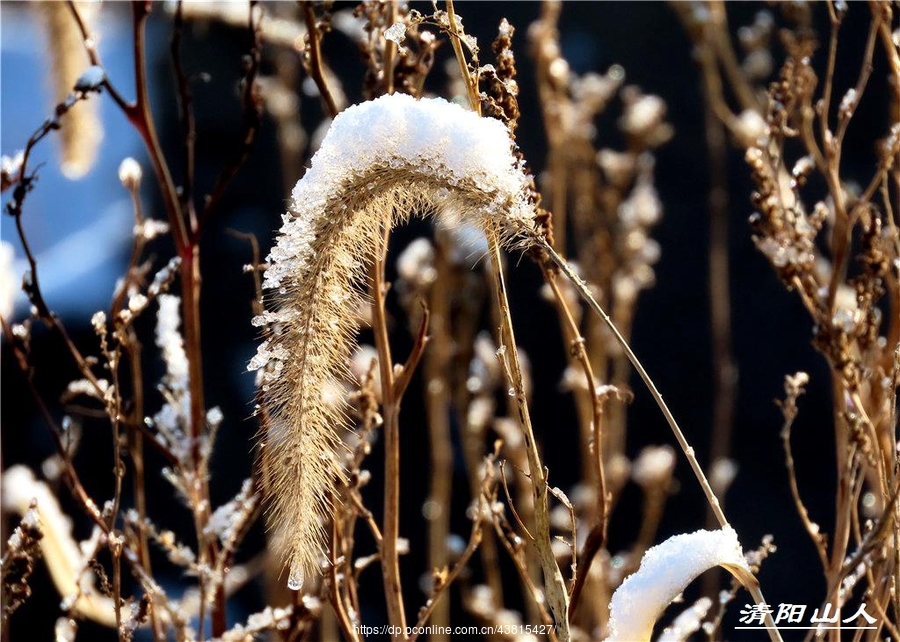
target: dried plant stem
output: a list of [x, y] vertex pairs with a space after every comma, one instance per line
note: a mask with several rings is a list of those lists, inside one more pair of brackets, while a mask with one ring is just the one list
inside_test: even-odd
[[[465, 413], [462, 413], [463, 426], [461, 438], [463, 442], [462, 446], [471, 496], [476, 498], [481, 482], [479, 472], [483, 445], [481, 432], [475, 433]], [[502, 601], [503, 593], [503, 588], [498, 551], [495, 538], [491, 532], [487, 532], [483, 538], [480, 547], [481, 566], [485, 577], [485, 582], [491, 589], [497, 600]], [[463, 409], [467, 408], [466, 390], [462, 390], [456, 395], [457, 401], [457, 407]]]
[[[390, 39], [386, 39], [384, 50], [383, 70], [385, 85], [385, 90], [388, 95], [394, 93], [394, 76], [395, 56], [397, 52], [397, 43]], [[386, 22], [389, 26], [395, 24], [398, 18], [398, 8], [396, 0], [388, 0], [387, 5], [388, 18]]]
[[541, 241], [542, 248], [571, 282], [590, 308], [602, 319], [621, 347], [623, 351], [649, 389], [651, 394], [663, 413], [692, 468], [720, 525], [727, 526], [728, 522], [722, 511], [718, 500], [713, 492], [705, 475], [684, 435], [655, 385], [621, 333], [603, 309], [596, 301], [583, 280], [577, 275], [563, 258], [558, 255], [554, 249], [545, 242]]
[[[145, 23], [151, 7], [147, 4], [136, 2], [133, 6], [133, 42], [136, 98], [134, 103], [124, 104], [116, 100], [145, 142], [162, 194], [177, 252], [181, 258], [180, 266], [183, 312], [184, 345], [188, 363], [191, 396], [189, 425], [191, 464], [199, 483], [194, 505], [202, 507], [195, 516], [200, 558], [201, 563], [213, 563], [218, 553], [215, 539], [207, 541], [203, 533], [210, 516], [207, 474], [202, 470], [201, 437], [205, 427], [199, 310], [200, 282], [199, 247], [198, 242], [199, 228], [189, 227], [157, 135], [151, 111], [146, 71]], [[212, 612], [212, 634], [218, 636], [226, 630], [224, 594], [218, 590]], [[89, 44], [88, 51], [94, 64], [101, 64], [96, 53]], [[86, 43], [92, 41], [84, 25], [80, 24]], [[202, 627], [205, 600], [201, 600], [200, 622]], [[200, 584], [201, 594], [205, 589], [202, 578]], [[114, 99], [117, 94], [107, 86]]]
[[[546, 609], [546, 601], [541, 599], [537, 588], [529, 572], [525, 558], [522, 554], [523, 547], [514, 543], [518, 536], [513, 534], [510, 526], [502, 516], [497, 516], [493, 521], [494, 531], [497, 537], [513, 562], [527, 595], [533, 603], [535, 612], [539, 615], [539, 620], [545, 624], [553, 624], [553, 619]], [[549, 632], [548, 637], [551, 642], [556, 642], [558, 638], [555, 628]]]
[[[477, 77], [470, 72], [460, 41], [453, 0], [447, 0], [446, 4], [449, 26], [449, 35], [461, 74], [465, 84], [470, 105], [477, 114], [481, 115], [481, 107]], [[512, 351], [516, 349], [507, 307], [505, 314], [502, 308], [507, 299], [503, 288], [502, 263], [496, 234], [491, 240], [491, 234], [487, 234], [491, 246], [492, 280], [500, 309], [493, 310], [499, 314], [501, 328], [505, 326], [509, 328]], [[482, 557], [485, 562], [487, 577], [497, 599], [502, 598], [502, 582], [495, 564], [490, 563], [497, 559], [495, 548], [491, 537], [485, 537], [482, 547]], [[527, 416], [527, 401], [524, 397], [524, 389], [521, 390], [523, 400], [519, 400], [519, 389], [514, 386], [516, 394], [516, 404], [521, 415], [523, 405]], [[477, 487], [477, 457], [470, 457], [470, 476], [476, 479], [473, 490]], [[555, 569], [565, 598], [564, 582], [551, 552], [547, 552]], [[530, 602], [525, 606], [529, 611], [529, 615], [533, 615], [533, 608]], [[516, 370], [520, 379], [521, 373], [518, 367], [518, 357], [516, 353]], [[533, 443], [533, 434], [528, 446], [529, 452]], [[547, 530], [547, 545], [549, 550], [549, 530]], [[529, 573], [531, 568], [524, 568], [523, 573]], [[546, 498], [546, 483], [543, 494]], [[567, 615], [564, 619], [567, 628]], [[529, 421], [527, 431], [531, 430]], [[536, 483], [533, 477], [532, 484]], [[503, 332], [501, 329], [501, 342]]]
[[[712, 440], [710, 452], [711, 463], [728, 456], [733, 426], [737, 371], [731, 347], [731, 298], [729, 282], [728, 214], [727, 158], [724, 126], [716, 117], [710, 106], [711, 100], [704, 100], [706, 140], [710, 159], [710, 188], [708, 198], [710, 230], [708, 267], [714, 379], [714, 399]], [[709, 513], [708, 526], [712, 526], [713, 513]], [[706, 94], [711, 93], [707, 87]]]
[[196, 215], [193, 198], [195, 163], [196, 124], [193, 109], [193, 100], [187, 75], [182, 64], [181, 47], [183, 36], [183, 2], [179, 1], [176, 8], [173, 25], [173, 31], [170, 43], [170, 56], [172, 61], [173, 71], [178, 91], [178, 102], [181, 122], [184, 134], [183, 161], [183, 174], [180, 197], [181, 206], [188, 211], [192, 226], [196, 225]]
[[840, 585], [840, 577], [850, 538], [850, 515], [853, 511], [852, 500], [852, 479], [858, 466], [856, 447], [850, 440], [850, 428], [844, 418], [844, 391], [840, 374], [832, 368], [831, 377], [833, 414], [835, 425], [837, 484], [835, 495], [835, 508], [836, 512], [834, 528], [831, 539], [832, 544], [830, 562], [826, 568], [826, 577], [828, 581], [828, 597], [835, 595]]
[[790, 439], [792, 426], [796, 413], [796, 408], [791, 413], [783, 407], [784, 421], [780, 435], [782, 440], [785, 454], [785, 461], [788, 474], [790, 490], [798, 514], [814, 544], [823, 569], [829, 568], [825, 539], [819, 532], [818, 527], [813, 525], [809, 517], [808, 511], [799, 493]]
[[[523, 525], [535, 523], [535, 501], [531, 483], [514, 483], [515, 495], [510, 495], [505, 473], [502, 476], [507, 500], [516, 522], [524, 532], [526, 541], [534, 541], [529, 529]], [[508, 459], [501, 463], [501, 473], [504, 469], [504, 463], [508, 463], [524, 478], [528, 480], [529, 463], [528, 442], [522, 438], [506, 444], [506, 454]], [[541, 563], [534, 546], [525, 546], [522, 550], [523, 561], [526, 571], [531, 575], [529, 584], [522, 586], [530, 592], [529, 586], [541, 586]], [[487, 275], [491, 289], [491, 322], [502, 334], [503, 314], [499, 304], [499, 295], [496, 281], [488, 270]], [[505, 416], [519, 426], [514, 418], [518, 415], [518, 403], [514, 394], [507, 394], [503, 396]], [[512, 381], [514, 377], [508, 361], [503, 354], [498, 354], [497, 358], [503, 371], [503, 378], [501, 384]], [[533, 621], [537, 614], [534, 602], [525, 601], [525, 614], [529, 621]], [[481, 455], [483, 444], [477, 443], [472, 446], [478, 449], [475, 455], [476, 462]], [[496, 591], [490, 581], [494, 578], [502, 588], [502, 579], [495, 573], [495, 578], [488, 576], [489, 584]], [[497, 337], [497, 343], [506, 349], [505, 339], [502, 335]], [[496, 592], [496, 600], [502, 598], [503, 592]], [[488, 553], [493, 552], [483, 545], [483, 552]], [[480, 480], [476, 474], [476, 483], [480, 484]], [[510, 385], [507, 391], [515, 392]], [[478, 471], [478, 463], [472, 469]], [[505, 264], [500, 269], [505, 271]]]
[[[544, 240], [539, 240], [540, 248], [545, 251], [553, 262], [566, 276], [590, 308], [602, 319], [645, 384], [665, 417], [700, 484], [710, 506], [720, 526], [724, 527], [729, 525], [718, 500], [697, 460], [693, 449], [689, 444], [671, 412], [649, 375], [618, 329], [590, 292], [584, 281], [577, 275], [563, 258]], [[781, 638], [770, 615], [766, 616], [766, 624], [770, 638], [774, 641], [780, 641]], [[757, 603], [764, 603], [765, 601], [758, 584], [745, 586]]]
[[[443, 579], [443, 583], [436, 593], [431, 596], [426, 605], [419, 611], [418, 620], [415, 626], [420, 629], [429, 623], [429, 617], [432, 624], [436, 624], [433, 614], [436, 614], [436, 609], [442, 602], [446, 603], [448, 599], [442, 599], [447, 590], [459, 574], [466, 566], [469, 560], [478, 548], [484, 532], [483, 526], [479, 519], [475, 519], [468, 544], [459, 558]], [[415, 633], [409, 637], [409, 642], [415, 642], [419, 635]], [[436, 635], [431, 635], [429, 639], [437, 639]], [[478, 501], [484, 503], [483, 498]]]
[[724, 0], [714, 0], [709, 4], [715, 28], [712, 32], [711, 45], [735, 94], [743, 110], [759, 110], [759, 102], [750, 83], [746, 79], [732, 44], [728, 28], [726, 7]]
[[302, 5], [307, 31], [309, 59], [308, 72], [315, 83], [317, 88], [331, 118], [335, 117], [339, 112], [333, 96], [329, 88], [323, 72], [321, 56], [321, 33], [317, 25], [312, 0], [303, 0]]
[[576, 549], [573, 554], [581, 570], [573, 578], [574, 582], [570, 594], [569, 619], [574, 618], [595, 555], [605, 545], [609, 513], [609, 497], [606, 485], [603, 449], [602, 418], [602, 405], [592, 369], [585, 348], [585, 341], [580, 332], [556, 280], [556, 272], [543, 266], [543, 274], [553, 293], [562, 324], [564, 335], [571, 348], [571, 355], [580, 365], [585, 375], [592, 409], [591, 427], [592, 431], [591, 442], [593, 469], [597, 484], [597, 513], [596, 518], [580, 555]]
[[494, 227], [487, 234], [493, 277], [495, 283], [500, 315], [501, 327], [500, 332], [511, 377], [510, 384], [513, 390], [520, 425], [525, 439], [529, 465], [529, 473], [534, 501], [535, 530], [534, 542], [544, 575], [545, 594], [556, 628], [556, 633], [562, 642], [567, 642], [570, 638], [568, 619], [568, 595], [563, 577], [552, 550], [548, 502], [548, 482], [534, 436], [530, 416], [506, 292], [499, 241], [499, 231]]
[[[133, 488], [135, 507], [142, 523], [147, 521], [144, 454], [144, 437], [139, 428], [144, 426], [143, 376], [141, 366], [141, 346], [136, 336], [125, 343], [125, 351], [128, 358], [134, 392], [130, 423], [133, 429], [129, 434], [129, 453], [132, 465]], [[139, 536], [139, 562], [148, 576], [153, 577], [147, 529], [141, 529]], [[156, 609], [150, 609], [151, 627], [155, 637], [159, 638], [164, 634]]]
[[[833, 265], [828, 290], [827, 307], [829, 314], [834, 315], [838, 289], [841, 282], [845, 279], [850, 255], [851, 236], [855, 221], [854, 211], [847, 211], [847, 196], [843, 188], [839, 175], [841, 156], [841, 144], [852, 114], [852, 107], [850, 113], [840, 115], [833, 144], [827, 144], [832, 135], [823, 135], [824, 153], [826, 164], [825, 179], [834, 202], [835, 220], [832, 236], [831, 248]], [[872, 20], [860, 72], [855, 91], [861, 96], [872, 70], [872, 62], [877, 31], [878, 19]], [[820, 116], [825, 122], [823, 129], [828, 130], [827, 120], [828, 114], [824, 113]]]
[[[112, 503], [112, 508], [107, 516], [110, 532], [115, 533], [121, 502], [122, 483], [125, 472], [125, 465], [121, 457], [121, 428], [120, 423], [122, 415], [121, 383], [119, 377], [119, 365], [121, 361], [121, 350], [117, 347], [113, 352], [114, 356], [106, 354], [107, 362], [111, 364], [111, 370], [112, 388], [114, 392], [110, 410], [114, 487], [114, 493]], [[122, 631], [122, 620], [121, 607], [122, 603], [121, 586], [121, 565], [122, 541], [111, 541], [109, 545], [112, 561], [113, 578], [112, 585], [112, 597], [117, 631]], [[105, 340], [103, 344], [105, 351]]]
[[[437, 245], [435, 253], [436, 279], [430, 290], [429, 307], [431, 314], [430, 348], [424, 364], [426, 398], [431, 464], [431, 484], [428, 499], [434, 513], [428, 515], [428, 563], [432, 573], [447, 566], [449, 559], [447, 540], [450, 533], [450, 517], [452, 493], [453, 459], [453, 450], [449, 412], [451, 391], [448, 374], [452, 351], [452, 340], [450, 334], [450, 307], [448, 281], [448, 264], [442, 247]], [[441, 600], [432, 606], [431, 624], [442, 627], [448, 626], [450, 619], [450, 600]], [[433, 635], [435, 641], [449, 639], [443, 635]]]
[[[556, 272], [543, 266], [542, 270], [545, 281], [551, 289], [564, 339], [569, 349], [568, 354], [570, 362], [581, 369], [584, 375], [587, 389], [583, 391], [576, 386], [573, 393], [579, 416], [582, 445], [584, 452], [582, 458], [583, 480], [598, 484], [598, 515], [601, 522], [607, 521], [608, 502], [604, 471], [604, 457], [603, 402], [598, 392], [598, 386], [586, 347], [586, 340], [581, 334], [578, 324], [569, 307], [556, 279]], [[558, 241], [558, 236], [554, 228], [554, 236]]]
[[[145, 24], [150, 8], [142, 3], [134, 3], [133, 8], [133, 39], [135, 84], [136, 98], [135, 102], [126, 104], [124, 108], [125, 113], [144, 141], [158, 181], [171, 228], [177, 251], [182, 257], [182, 263], [190, 263], [185, 253], [185, 247], [188, 243], [189, 234], [178, 200], [176, 187], [160, 145], [152, 116], [146, 75], [145, 50]], [[85, 39], [89, 40], [91, 36], [85, 32]], [[97, 59], [93, 64], [100, 64]]]
[[405, 640], [406, 617], [403, 603], [397, 547], [399, 536], [400, 466], [399, 433], [399, 409], [396, 403], [394, 373], [385, 312], [385, 302], [386, 286], [384, 276], [384, 268], [389, 230], [383, 227], [371, 271], [372, 325], [378, 357], [381, 382], [385, 461], [383, 536], [381, 547], [381, 564], [387, 609], [390, 623], [400, 628], [399, 632], [391, 635], [394, 640]]
[[[332, 541], [330, 548], [330, 559], [328, 585], [328, 595], [341, 630], [350, 642], [358, 642], [359, 638], [346, 610], [345, 601], [341, 589], [341, 582], [347, 580], [348, 576], [343, 572], [344, 580], [339, 579], [337, 551], [342, 549], [339, 542], [339, 526], [336, 519], [331, 528]], [[299, 599], [301, 592], [297, 591], [291, 593], [295, 599]]]
[[477, 82], [469, 71], [460, 40], [457, 26], [453, 0], [446, 0], [446, 9], [448, 17], [451, 43], [460, 68], [461, 75], [465, 83], [470, 104], [474, 110], [480, 114], [480, 102]]
[[[829, 1], [826, 4], [829, 16], [830, 26], [829, 37], [828, 54], [824, 79], [824, 84], [821, 99], [821, 107], [818, 111], [818, 116], [820, 136], [822, 141], [826, 141], [829, 130], [828, 122], [834, 82], [834, 72], [837, 56], [838, 34], [842, 22], [834, 8], [833, 3]], [[824, 174], [826, 170], [823, 155], [822, 162], [819, 166]]]
[[[525, 438], [534, 503], [536, 538], [534, 542], [544, 575], [545, 594], [556, 628], [555, 633], [562, 642], [567, 642], [570, 638], [568, 618], [568, 595], [564, 579], [553, 554], [550, 533], [547, 478], [534, 437], [518, 352], [507, 299], [498, 229], [495, 223], [486, 230], [492, 269], [492, 274], [500, 316], [500, 337], [506, 348], [506, 357], [519, 420]], [[476, 78], [469, 72], [458, 36], [453, 0], [447, 0], [447, 11], [453, 48], [469, 95], [469, 100], [473, 109], [480, 114], [480, 104]]]
[[[728, 208], [727, 153], [724, 121], [717, 115], [715, 107], [716, 96], [721, 96], [721, 82], [715, 70], [715, 62], [709, 47], [702, 43], [697, 49], [700, 61], [704, 108], [705, 134], [709, 160], [710, 184], [708, 196], [709, 244], [708, 276], [709, 280], [710, 320], [712, 335], [713, 405], [710, 457], [711, 467], [729, 455], [734, 421], [737, 369], [732, 351], [731, 326], [731, 303], [728, 237], [729, 231]], [[703, 594], [712, 598], [719, 592], [720, 573], [708, 573], [704, 576]], [[710, 507], [707, 512], [706, 528], [714, 528], [717, 519]]]

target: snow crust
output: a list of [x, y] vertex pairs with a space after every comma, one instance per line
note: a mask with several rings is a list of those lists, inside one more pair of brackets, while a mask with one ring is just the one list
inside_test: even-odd
[[[315, 239], [316, 219], [336, 196], [361, 177], [377, 169], [396, 170], [413, 168], [422, 175], [432, 175], [453, 187], [467, 183], [486, 194], [496, 194], [504, 217], [530, 219], [534, 214], [523, 195], [528, 180], [513, 152], [514, 147], [507, 128], [498, 120], [483, 117], [441, 98], [416, 99], [404, 94], [391, 94], [350, 107], [335, 118], [309, 168], [292, 192], [292, 214], [285, 215], [278, 244], [273, 249], [263, 285], [267, 288], [278, 288], [285, 277], [306, 268], [307, 252]], [[376, 187], [374, 180], [364, 188], [370, 190]], [[508, 207], [510, 199], [516, 206]]]
[[668, 605], [701, 573], [717, 565], [736, 567], [749, 571], [736, 534], [732, 528], [726, 527], [715, 531], [699, 530], [692, 533], [676, 535], [646, 551], [637, 572], [629, 576], [615, 592], [610, 603], [609, 635], [607, 640], [632, 642], [649, 639], [656, 621]]

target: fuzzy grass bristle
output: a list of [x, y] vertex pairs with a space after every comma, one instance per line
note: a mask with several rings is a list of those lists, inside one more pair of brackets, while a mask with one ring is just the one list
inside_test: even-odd
[[499, 233], [505, 243], [527, 245], [534, 232], [534, 209], [527, 196], [529, 180], [516, 156], [507, 128], [498, 121], [481, 117], [443, 99], [416, 99], [398, 93], [346, 109], [334, 121], [304, 178], [295, 187], [291, 206], [269, 258], [263, 286], [271, 292], [270, 310], [253, 320], [264, 329], [265, 339], [249, 367], [261, 370], [261, 393], [271, 420], [261, 453], [268, 494], [270, 523], [281, 535], [292, 590], [318, 569], [324, 546], [324, 527], [332, 500], [334, 483], [344, 475], [336, 453], [346, 421], [341, 406], [323, 400], [322, 393], [347, 376], [348, 357], [355, 342], [356, 325], [353, 313], [360, 301], [360, 291], [383, 230], [404, 222], [411, 214], [434, 215], [445, 225], [474, 222], [488, 234]]

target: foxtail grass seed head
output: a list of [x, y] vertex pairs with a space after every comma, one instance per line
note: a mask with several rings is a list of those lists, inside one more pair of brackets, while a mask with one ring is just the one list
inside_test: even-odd
[[516, 156], [507, 128], [497, 120], [484, 118], [440, 98], [419, 100], [398, 93], [351, 107], [335, 118], [305, 176], [297, 184], [276, 243], [269, 256], [263, 287], [272, 294], [268, 311], [254, 319], [254, 324], [263, 328], [265, 338], [248, 368], [261, 371], [261, 392], [271, 420], [262, 452], [272, 525], [284, 535], [283, 554], [290, 569], [288, 586], [298, 590], [306, 578], [317, 573], [324, 548], [324, 523], [331, 504], [334, 480], [345, 475], [336, 452], [340, 442], [339, 428], [346, 425], [342, 406], [322, 403], [322, 391], [348, 376], [347, 367], [357, 325], [353, 313], [362, 301], [360, 293], [380, 232], [406, 220], [410, 214], [432, 215], [451, 228], [467, 222], [492, 235], [496, 230], [507, 245], [527, 246], [534, 234], [534, 209], [527, 198], [528, 177]]
[[[63, 102], [75, 89], [85, 71], [92, 67], [84, 46], [80, 30], [67, 3], [61, 2], [37, 2], [37, 9], [43, 19], [50, 62], [50, 74], [49, 81], [55, 103]], [[99, 115], [99, 100], [91, 99], [76, 103], [61, 122], [60, 134], [61, 152], [60, 168], [64, 176], [73, 180], [81, 178], [93, 167], [103, 135], [103, 130]], [[75, 7], [84, 22], [89, 25], [96, 14], [100, 3], [76, 2]]]

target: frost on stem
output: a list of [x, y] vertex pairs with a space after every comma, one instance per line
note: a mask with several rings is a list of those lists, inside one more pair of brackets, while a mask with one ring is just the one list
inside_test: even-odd
[[729, 526], [715, 531], [699, 530], [692, 533], [673, 536], [662, 543], [647, 550], [642, 559], [639, 570], [628, 577], [614, 593], [609, 606], [610, 612], [608, 641], [628, 641], [649, 640], [655, 623], [668, 605], [700, 574], [717, 565], [725, 568], [746, 586], [756, 584], [743, 554], [735, 532]]
[[20, 275], [17, 275], [14, 269], [14, 263], [15, 253], [12, 245], [5, 241], [0, 241], [0, 317], [7, 321], [11, 320], [12, 315], [14, 308], [15, 298], [21, 283]]
[[384, 33], [384, 37], [389, 40], [398, 44], [402, 43], [405, 38], [406, 31], [406, 27], [402, 22], [398, 22], [391, 25]]
[[303, 577], [315, 572], [323, 549], [323, 522], [332, 502], [331, 487], [344, 474], [335, 452], [345, 420], [341, 406], [323, 402], [322, 395], [345, 375], [356, 329], [353, 314], [360, 302], [360, 289], [383, 229], [389, 229], [415, 213], [436, 216], [444, 226], [472, 223], [492, 234], [498, 229], [504, 243], [525, 245], [534, 233], [534, 208], [527, 196], [528, 181], [505, 126], [498, 121], [480, 117], [442, 99], [421, 99], [395, 94], [349, 108], [336, 117], [304, 177], [294, 188], [291, 207], [268, 259], [263, 287], [272, 292], [271, 310], [254, 319], [254, 325], [263, 327], [265, 338], [248, 368], [261, 371], [259, 381], [270, 420], [262, 451], [262, 469], [267, 488], [272, 524], [280, 533], [290, 571], [289, 587], [300, 588]]
[[180, 330], [180, 297], [168, 294], [161, 294], [158, 298], [159, 308], [156, 331], [156, 345], [160, 348], [166, 369], [161, 388], [165, 401], [161, 409], [154, 415], [153, 420], [161, 437], [178, 458], [184, 461], [191, 448], [183, 428], [189, 423], [190, 409], [190, 395], [188, 363]]

